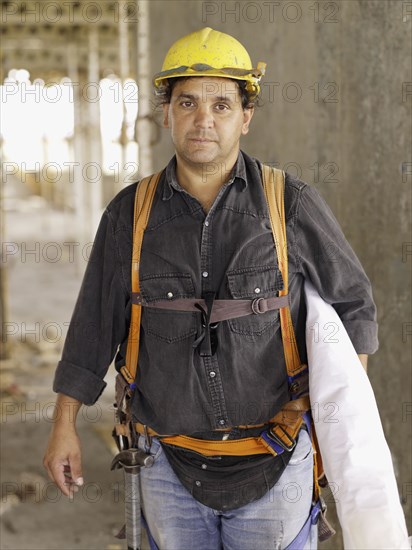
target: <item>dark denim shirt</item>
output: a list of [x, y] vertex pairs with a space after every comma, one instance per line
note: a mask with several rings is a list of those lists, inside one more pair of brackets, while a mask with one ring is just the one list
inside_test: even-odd
[[[278, 310], [221, 322], [216, 330], [217, 348], [213, 356], [202, 357], [193, 344], [203, 329], [200, 313], [178, 312], [143, 307], [137, 385], [132, 404], [135, 418], [161, 433], [193, 434], [232, 426], [263, 423], [273, 416], [289, 398]], [[261, 178], [260, 163], [241, 152], [230, 179], [221, 189], [209, 212], [205, 213], [200, 203], [180, 186], [176, 179], [175, 158], [170, 161], [160, 180], [144, 238], [140, 269], [141, 293], [147, 302], [166, 298], [172, 293], [174, 298], [199, 298], [209, 291], [216, 292], [216, 299], [249, 299], [273, 296], [284, 286], [278, 265]], [[105, 387], [104, 376], [115, 355], [117, 369], [124, 363], [131, 307], [131, 268], [133, 209], [136, 183], [120, 192], [109, 204], [102, 217], [54, 381], [54, 390], [76, 398], [86, 404], [94, 404]], [[306, 313], [303, 289], [304, 278], [309, 278], [325, 301], [332, 304], [341, 318], [358, 353], [373, 354], [378, 348], [376, 313], [369, 280], [330, 210], [315, 188], [287, 174], [285, 193], [289, 270], [289, 291], [291, 312], [301, 358], [306, 361], [305, 324]]]

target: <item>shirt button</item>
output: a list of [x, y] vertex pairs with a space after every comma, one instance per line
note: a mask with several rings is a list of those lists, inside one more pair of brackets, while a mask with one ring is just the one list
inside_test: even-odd
[[210, 377], [213, 378], [217, 375], [216, 374], [214, 371], [211, 371], [209, 374]]
[[262, 291], [261, 290], [259, 287], [256, 287], [254, 290], [255, 293], [258, 294]]
[[169, 299], [173, 298], [173, 293], [172, 292], [168, 292], [167, 294], [167, 298]]
[[204, 271], [202, 274], [203, 277], [206, 278], [207, 278], [209, 274], [208, 273], [207, 271]]
[[201, 468], [204, 470], [208, 469], [207, 468], [207, 465], [206, 464], [202, 464]]
[[220, 419], [219, 422], [220, 425], [225, 425], [226, 423], [224, 419]]
[[209, 225], [209, 221], [205, 221], [204, 224], [207, 228]]
[[198, 480], [196, 481], [195, 482], [196, 486], [200, 487], [201, 486], [201, 482]]

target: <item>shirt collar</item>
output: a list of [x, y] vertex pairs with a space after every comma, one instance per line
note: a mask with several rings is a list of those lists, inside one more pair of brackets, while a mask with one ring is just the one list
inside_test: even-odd
[[[169, 200], [175, 191], [184, 191], [180, 184], [178, 183], [176, 175], [176, 156], [174, 155], [166, 167], [165, 172], [166, 177], [163, 188], [163, 200]], [[230, 185], [237, 179], [241, 186], [242, 192], [247, 186], [247, 179], [245, 162], [242, 151], [240, 151], [236, 162], [231, 173], [228, 185]]]

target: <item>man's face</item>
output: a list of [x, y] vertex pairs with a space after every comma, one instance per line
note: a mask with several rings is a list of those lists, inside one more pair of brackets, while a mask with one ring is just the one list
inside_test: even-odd
[[194, 166], [198, 166], [205, 163], [218, 163], [224, 166], [228, 163], [228, 170], [232, 167], [238, 156], [240, 136], [248, 133], [249, 126], [253, 113], [252, 109], [243, 110], [238, 86], [236, 82], [227, 78], [201, 77], [191, 77], [184, 80], [179, 80], [174, 87], [171, 98], [170, 103], [163, 106], [164, 114], [164, 126], [171, 129], [171, 136], [175, 147], [178, 160]]

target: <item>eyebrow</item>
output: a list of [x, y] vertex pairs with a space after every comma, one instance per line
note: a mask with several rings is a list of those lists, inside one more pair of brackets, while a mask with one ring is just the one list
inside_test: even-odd
[[[184, 99], [197, 100], [202, 97], [202, 96], [194, 94], [183, 92], [177, 96], [176, 100]], [[206, 96], [213, 97], [214, 102], [215, 101], [220, 101], [229, 103], [233, 103], [233, 100], [228, 96], [213, 96], [210, 94], [206, 94]]]

